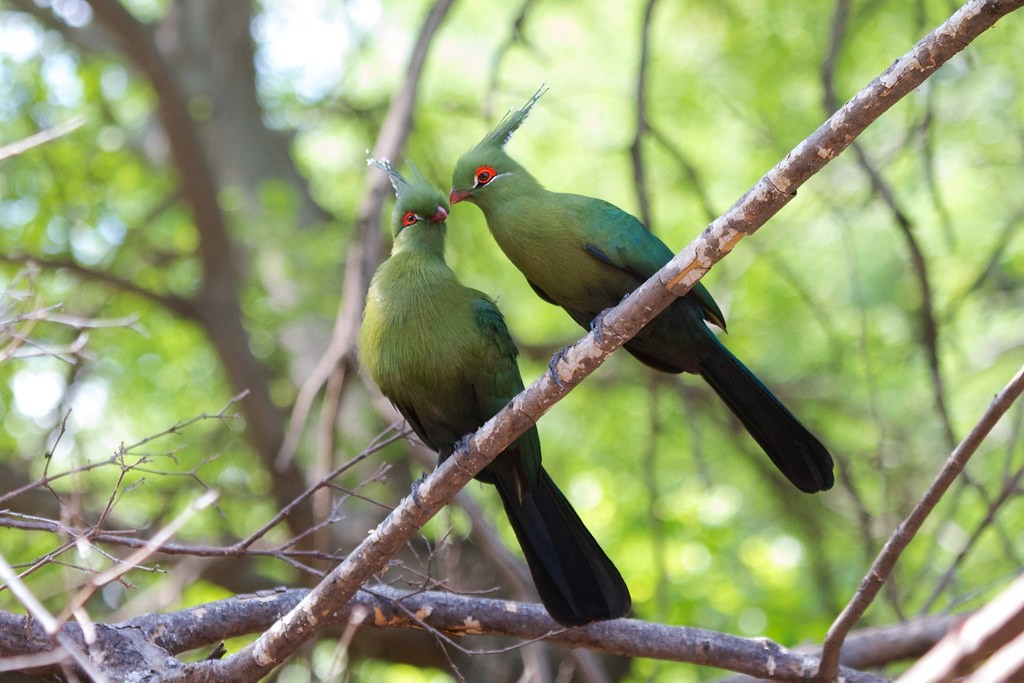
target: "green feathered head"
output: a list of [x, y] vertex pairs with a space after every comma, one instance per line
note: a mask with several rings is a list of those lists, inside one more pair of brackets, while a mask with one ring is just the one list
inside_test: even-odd
[[449, 197], [451, 204], [466, 200], [479, 204], [485, 200], [484, 188], [497, 179], [514, 173], [528, 176], [525, 170], [504, 152], [504, 147], [513, 134], [522, 124], [539, 98], [548, 90], [543, 84], [520, 109], [508, 113], [491, 132], [486, 135], [479, 143], [460, 158], [453, 173], [453, 184]]
[[442, 191], [429, 182], [412, 162], [408, 163], [410, 177], [408, 180], [398, 173], [387, 159], [380, 160], [369, 158], [368, 164], [386, 172], [395, 191], [397, 199], [394, 210], [392, 222], [392, 233], [395, 238], [404, 229], [420, 222], [433, 223], [443, 223], [447, 218], [449, 205]]

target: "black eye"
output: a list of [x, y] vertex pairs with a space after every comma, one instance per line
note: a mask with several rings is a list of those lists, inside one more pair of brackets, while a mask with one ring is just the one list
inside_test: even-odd
[[477, 169], [475, 176], [475, 183], [474, 187], [481, 187], [485, 185], [495, 178], [497, 175], [496, 171], [490, 167], [485, 166]]
[[412, 225], [416, 223], [420, 219], [418, 215], [411, 211], [405, 213], [402, 218], [402, 226], [407, 227]]

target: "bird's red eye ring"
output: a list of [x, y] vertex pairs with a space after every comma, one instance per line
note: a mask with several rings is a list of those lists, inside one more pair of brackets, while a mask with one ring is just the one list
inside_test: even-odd
[[407, 227], [412, 225], [416, 223], [420, 219], [418, 215], [413, 212], [409, 211], [404, 214], [402, 218], [402, 226]]
[[492, 181], [498, 174], [494, 169], [488, 166], [482, 166], [477, 169], [475, 175], [475, 182], [474, 187], [481, 187]]

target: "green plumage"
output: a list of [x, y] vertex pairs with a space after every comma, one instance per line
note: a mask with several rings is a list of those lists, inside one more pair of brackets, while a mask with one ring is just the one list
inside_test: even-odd
[[[377, 270], [368, 293], [360, 340], [361, 364], [426, 445], [438, 452], [442, 460], [452, 453], [455, 442], [480, 427], [524, 388], [516, 361], [517, 351], [499, 310], [484, 293], [462, 286], [444, 260], [446, 199], [411, 166], [410, 180], [403, 179], [387, 162], [371, 162], [388, 172], [398, 196], [392, 223], [395, 237], [392, 255]], [[544, 604], [554, 619], [568, 626], [624, 616], [630, 610], [630, 597], [621, 576], [541, 465], [541, 449], [536, 428], [528, 430], [476, 477], [496, 486]]]
[[[505, 117], [492, 132], [459, 160], [454, 173], [450, 202], [469, 201], [481, 208], [496, 242], [540, 297], [565, 309], [577, 323], [587, 329], [603, 310], [615, 305], [668, 262], [674, 253], [632, 215], [601, 199], [548, 191], [504, 151], [505, 143], [525, 119], [543, 89], [523, 107]], [[705, 322], [725, 328], [724, 317], [708, 291], [700, 283], [671, 305], [624, 345], [640, 361], [661, 371], [699, 373], [730, 408], [779, 469], [795, 485], [806, 493], [827, 490], [834, 484], [832, 458], [824, 447], [737, 358], [720, 343]]]

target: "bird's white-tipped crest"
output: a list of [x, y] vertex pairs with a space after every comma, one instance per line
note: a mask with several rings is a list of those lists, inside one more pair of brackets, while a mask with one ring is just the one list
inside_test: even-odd
[[518, 110], [510, 111], [505, 115], [499, 123], [481, 142], [479, 146], [492, 145], [503, 148], [513, 134], [522, 124], [529, 114], [532, 108], [539, 99], [548, 89], [546, 84], [542, 84], [529, 100]]
[[367, 164], [385, 172], [387, 175], [397, 195], [409, 184], [398, 172], [387, 158], [382, 159], [378, 159], [371, 157], [367, 157]]

